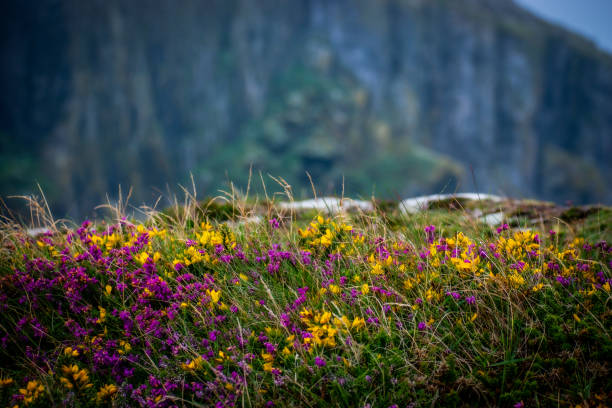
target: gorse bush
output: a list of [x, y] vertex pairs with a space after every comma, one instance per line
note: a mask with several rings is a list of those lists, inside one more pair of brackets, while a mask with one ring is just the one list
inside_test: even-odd
[[611, 396], [610, 356], [612, 352], [610, 296], [612, 249], [601, 237], [589, 243], [574, 230], [544, 231], [477, 225], [461, 230], [462, 224], [440, 225], [432, 212], [394, 220], [391, 230], [387, 219], [375, 214], [316, 216], [308, 223], [275, 213], [255, 224], [190, 220], [156, 215], [143, 224], [120, 219], [114, 224], [84, 222], [79, 228], [62, 229], [31, 238], [25, 230], [7, 224], [3, 227], [0, 272], [0, 402], [9, 406], [360, 406], [380, 407], [455, 406], [608, 406]]

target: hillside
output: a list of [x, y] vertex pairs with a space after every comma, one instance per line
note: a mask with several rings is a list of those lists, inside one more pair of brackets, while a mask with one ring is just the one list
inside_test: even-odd
[[[47, 222], [44, 230], [33, 231], [6, 220], [0, 226], [0, 401], [7, 406], [132, 406], [155, 407], [245, 406], [492, 407], [602, 407], [612, 405], [611, 332], [612, 208], [562, 209], [548, 203], [457, 199], [430, 202], [429, 207], [417, 212], [402, 210], [398, 202], [378, 202], [370, 211], [307, 212], [276, 203], [246, 203], [236, 199], [229, 204], [188, 201], [186, 206], [150, 213], [145, 223], [129, 219], [116, 207], [108, 219], [74, 225]], [[508, 222], [490, 225], [478, 221], [476, 212], [516, 210]]]
[[135, 203], [152, 203], [167, 185], [188, 184], [191, 171], [198, 187], [212, 194], [229, 179], [244, 187], [252, 164], [254, 173], [284, 175], [300, 196], [310, 192], [307, 170], [322, 192], [339, 194], [344, 175], [348, 194], [397, 198], [416, 194], [469, 189], [579, 203], [612, 201], [606, 175], [611, 174], [612, 137], [612, 60], [589, 41], [538, 19], [507, 0], [387, 0], [383, 1], [309, 0], [290, 2], [232, 0], [228, 1], [182, 1], [179, 8], [173, 1], [106, 1], [42, 0], [34, 8], [21, 1], [9, 0], [1, 4], [0, 129], [0, 194], [4, 196], [35, 191], [34, 179], [41, 183], [57, 215], [79, 217], [106, 200], [106, 193], [133, 186]]

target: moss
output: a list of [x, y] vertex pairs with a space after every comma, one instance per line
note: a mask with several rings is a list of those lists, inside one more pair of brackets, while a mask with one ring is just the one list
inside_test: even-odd
[[570, 222], [570, 223], [575, 221], [584, 219], [590, 215], [598, 212], [600, 208], [594, 207], [571, 207], [561, 213], [560, 217], [563, 221]]
[[217, 221], [222, 221], [233, 220], [236, 216], [236, 210], [231, 203], [220, 203], [212, 199], [201, 202], [198, 208], [200, 214], [202, 219], [206, 218]]
[[428, 208], [435, 210], [461, 210], [465, 209], [472, 200], [468, 200], [458, 197], [448, 198], [448, 199], [433, 201], [429, 203]]

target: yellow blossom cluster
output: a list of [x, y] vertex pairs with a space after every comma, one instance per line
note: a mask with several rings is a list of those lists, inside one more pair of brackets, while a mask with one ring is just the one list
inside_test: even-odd
[[187, 363], [183, 363], [181, 364], [181, 368], [186, 371], [191, 372], [199, 370], [203, 367], [203, 360], [200, 355]]
[[524, 258], [528, 252], [536, 251], [536, 255], [539, 254], [540, 246], [536, 241], [536, 234], [529, 230], [515, 232], [512, 237], [507, 238], [503, 236], [499, 237], [497, 243], [500, 253], [510, 258], [519, 260]]
[[123, 340], [120, 340], [119, 344], [120, 348], [116, 351], [121, 355], [123, 355], [130, 352], [132, 348], [132, 347], [130, 343]]
[[480, 268], [480, 258], [474, 242], [467, 237], [460, 231], [454, 238], [449, 238], [446, 242], [451, 252], [450, 262], [461, 274], [478, 273]]
[[115, 233], [104, 235], [91, 234], [90, 237], [91, 240], [94, 244], [103, 249], [110, 250], [117, 247], [118, 245], [122, 243], [123, 239], [120, 233], [115, 232]]
[[41, 393], [45, 390], [44, 386], [37, 380], [33, 380], [28, 382], [25, 388], [19, 389], [19, 393], [23, 396], [23, 401], [25, 405], [29, 405], [36, 401], [39, 397]]
[[[306, 229], [298, 229], [298, 233], [301, 238], [304, 239], [307, 246], [315, 247], [320, 246], [327, 248], [331, 246], [337, 238], [339, 238], [342, 233], [352, 231], [353, 227], [347, 224], [341, 223], [337, 223], [329, 218], [324, 218], [319, 215], [309, 225]], [[345, 249], [346, 243], [340, 243], [339, 250]]]
[[100, 388], [100, 389], [96, 394], [96, 403], [100, 403], [108, 399], [110, 399], [114, 397], [118, 390], [117, 386], [113, 384], [107, 384]]
[[71, 366], [63, 365], [62, 370], [64, 376], [60, 377], [60, 381], [65, 388], [71, 389], [84, 390], [92, 387], [87, 369], [81, 369], [75, 364]]
[[312, 335], [304, 339], [305, 343], [310, 345], [332, 347], [336, 347], [336, 337], [339, 331], [348, 331], [349, 329], [360, 330], [365, 327], [365, 320], [360, 317], [355, 317], [352, 322], [345, 316], [337, 317], [332, 318], [331, 312], [327, 311], [313, 313], [313, 312], [307, 309], [303, 308], [299, 315], [301, 319], [308, 327], [307, 331]]
[[149, 258], [155, 263], [159, 261], [161, 258], [161, 253], [157, 252], [154, 252], [153, 255], [149, 255], [149, 253], [147, 252], [142, 252], [136, 255], [135, 254], [135, 258], [141, 265], [145, 263], [146, 263]]
[[0, 378], [0, 388], [2, 388], [13, 384], [14, 380], [11, 378]]
[[71, 347], [66, 347], [64, 350], [64, 355], [70, 357], [78, 357], [80, 354], [79, 350]]

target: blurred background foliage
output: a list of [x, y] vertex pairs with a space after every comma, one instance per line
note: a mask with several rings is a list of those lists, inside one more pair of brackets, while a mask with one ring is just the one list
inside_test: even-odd
[[108, 1], [40, 0], [35, 6], [16, 0], [6, 0], [1, 4], [0, 129], [0, 196], [34, 193], [39, 182], [57, 216], [88, 216], [94, 206], [117, 198], [118, 185], [134, 189], [132, 204], [153, 203], [160, 194], [170, 195], [193, 177], [200, 194], [212, 196], [230, 180], [244, 190], [251, 169], [256, 179], [251, 191], [261, 192], [259, 174], [279, 176], [291, 184], [296, 197], [311, 195], [309, 172], [320, 194], [340, 194], [344, 178], [344, 193], [356, 197], [402, 198], [417, 194], [474, 190], [566, 202], [612, 202], [608, 178], [612, 168], [612, 57], [584, 38], [532, 15], [511, 0], [299, 0], [289, 2], [236, 0], [200, 1]]

